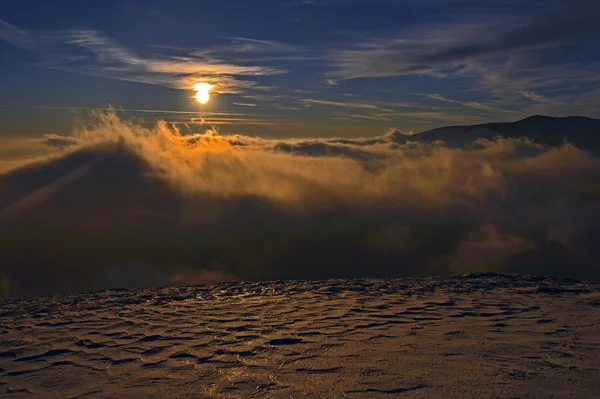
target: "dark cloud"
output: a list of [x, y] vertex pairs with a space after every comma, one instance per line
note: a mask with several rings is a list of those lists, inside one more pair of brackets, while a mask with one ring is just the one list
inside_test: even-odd
[[191, 284], [227, 279], [302, 279], [363, 276], [380, 277], [447, 274], [486, 270], [565, 275], [580, 278], [600, 279], [600, 252], [593, 238], [600, 233], [600, 160], [570, 144], [548, 147], [521, 139], [480, 140], [464, 148], [450, 148], [436, 141], [415, 142], [397, 130], [381, 137], [362, 139], [267, 140], [237, 135], [222, 136], [214, 132], [186, 137], [164, 124], [148, 129], [121, 121], [113, 114], [105, 114], [98, 124], [62, 141], [51, 135], [51, 143], [69, 144], [57, 154], [54, 148], [45, 160], [28, 164], [0, 176], [0, 280], [5, 294], [33, 295], [123, 286]]

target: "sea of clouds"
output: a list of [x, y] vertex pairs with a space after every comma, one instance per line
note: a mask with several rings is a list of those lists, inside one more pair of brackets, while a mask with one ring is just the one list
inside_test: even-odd
[[359, 139], [266, 139], [236, 135], [221, 135], [212, 129], [202, 134], [181, 134], [175, 127], [160, 122], [149, 128], [119, 119], [113, 112], [100, 112], [93, 123], [67, 137], [55, 135], [11, 143], [18, 150], [3, 153], [0, 176], [0, 289], [3, 296], [37, 295], [109, 288], [209, 283], [221, 280], [305, 279], [444, 275], [478, 271], [494, 271], [558, 275], [586, 279], [600, 279], [600, 249], [595, 240], [600, 234], [600, 159], [569, 144], [551, 148], [520, 139], [477, 140], [461, 148], [449, 147], [442, 142], [417, 143], [396, 130], [379, 137]]

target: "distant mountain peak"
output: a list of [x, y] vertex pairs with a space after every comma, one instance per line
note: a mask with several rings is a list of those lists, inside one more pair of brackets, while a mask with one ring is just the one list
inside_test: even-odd
[[562, 120], [597, 120], [586, 116], [570, 115], [572, 116], [549, 116], [536, 114], [527, 117], [515, 122], [515, 123], [524, 121], [533, 120], [547, 120], [551, 121]]
[[507, 138], [525, 138], [535, 142], [553, 146], [568, 142], [582, 149], [600, 149], [600, 119], [595, 119], [585, 116], [566, 116], [562, 117], [556, 116], [532, 115], [521, 120], [510, 122], [504, 122], [486, 123], [474, 125], [441, 127], [420, 133], [411, 137], [410, 141], [443, 141], [452, 146], [459, 146], [467, 145], [480, 138], [492, 139], [500, 137]]

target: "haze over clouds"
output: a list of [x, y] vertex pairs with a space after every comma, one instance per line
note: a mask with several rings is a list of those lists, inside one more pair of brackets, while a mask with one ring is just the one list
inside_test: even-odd
[[[0, 179], [0, 262], [5, 294], [26, 295], [127, 286], [190, 284], [226, 279], [310, 279], [331, 277], [433, 275], [489, 270], [526, 273], [551, 274], [582, 278], [600, 279], [600, 251], [592, 238], [600, 232], [600, 160], [568, 144], [551, 148], [519, 139], [480, 140], [464, 148], [448, 148], [441, 142], [427, 143], [411, 142], [398, 130], [375, 138], [270, 140], [240, 135], [221, 135], [214, 131], [186, 136], [164, 122], [148, 128], [122, 120], [113, 112], [99, 112], [94, 123], [69, 136], [49, 135], [43, 139], [23, 141], [22, 161], [36, 160], [24, 166], [7, 165]], [[44, 154], [38, 151], [43, 143], [48, 148]]]

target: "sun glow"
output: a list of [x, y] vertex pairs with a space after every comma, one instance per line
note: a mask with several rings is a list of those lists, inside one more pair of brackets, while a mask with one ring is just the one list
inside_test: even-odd
[[213, 87], [214, 86], [207, 83], [198, 83], [194, 85], [194, 90], [197, 91], [196, 98], [199, 103], [204, 104], [208, 102], [210, 98], [209, 92]]

